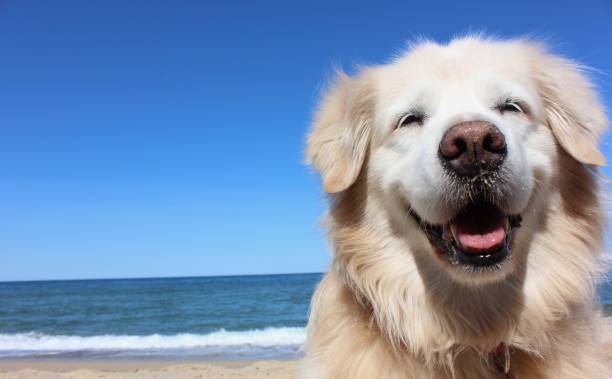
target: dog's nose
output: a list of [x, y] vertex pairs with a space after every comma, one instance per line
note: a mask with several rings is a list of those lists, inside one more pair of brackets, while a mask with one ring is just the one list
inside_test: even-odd
[[477, 175], [482, 171], [489, 171], [496, 170], [502, 163], [506, 155], [506, 144], [504, 134], [496, 127], [490, 123], [482, 121], [471, 121], [459, 123], [450, 128], [444, 135], [439, 146], [439, 154], [444, 163], [457, 174], [461, 176], [471, 177]]

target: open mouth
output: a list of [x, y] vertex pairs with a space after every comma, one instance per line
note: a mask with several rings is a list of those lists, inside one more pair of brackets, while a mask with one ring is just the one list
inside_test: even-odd
[[431, 244], [453, 265], [462, 265], [470, 267], [494, 267], [500, 264], [510, 256], [513, 231], [520, 227], [521, 219], [520, 215], [512, 215], [504, 214], [498, 207], [485, 201], [476, 201], [467, 206], [447, 223], [442, 225], [433, 225], [422, 220], [414, 211], [409, 211], [428, 238]]

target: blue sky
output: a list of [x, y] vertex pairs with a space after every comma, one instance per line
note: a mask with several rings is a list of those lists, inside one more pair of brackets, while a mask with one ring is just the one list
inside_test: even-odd
[[[316, 174], [302, 164], [303, 140], [319, 91], [335, 65], [351, 70], [356, 64], [384, 62], [419, 35], [442, 41], [470, 31], [484, 31], [504, 38], [528, 34], [547, 39], [559, 51], [601, 71], [595, 78], [607, 108], [612, 110], [612, 3], [606, 0], [582, 1], [447, 2], [433, 1], [406, 2], [252, 1], [54, 1], [0, 1], [0, 280], [202, 275], [323, 271], [330, 257], [318, 222], [325, 206]], [[603, 149], [612, 161], [610, 137], [606, 136]]]

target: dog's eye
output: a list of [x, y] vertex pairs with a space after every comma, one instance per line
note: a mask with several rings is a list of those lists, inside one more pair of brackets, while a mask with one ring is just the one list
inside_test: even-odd
[[510, 99], [508, 99], [498, 104], [496, 108], [502, 113], [508, 112], [519, 113], [525, 113], [524, 109], [518, 101]]
[[397, 128], [405, 127], [413, 125], [422, 125], [425, 117], [422, 113], [414, 112], [412, 113], [408, 113], [402, 116], [399, 120], [397, 124]]

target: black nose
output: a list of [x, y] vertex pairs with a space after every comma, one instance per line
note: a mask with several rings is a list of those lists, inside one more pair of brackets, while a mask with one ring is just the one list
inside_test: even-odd
[[477, 175], [483, 171], [492, 171], [498, 169], [506, 155], [506, 144], [504, 135], [499, 129], [490, 123], [482, 121], [471, 121], [459, 123], [450, 128], [444, 135], [439, 146], [439, 154], [446, 166], [460, 176], [472, 177]]

